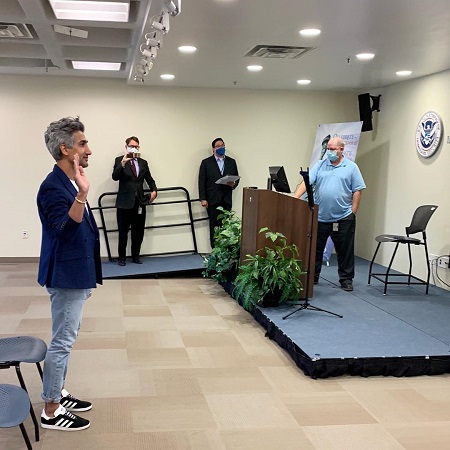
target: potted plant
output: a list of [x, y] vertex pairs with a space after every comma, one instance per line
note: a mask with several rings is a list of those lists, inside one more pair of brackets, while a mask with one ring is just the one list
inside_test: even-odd
[[220, 227], [216, 227], [214, 231], [214, 247], [209, 256], [205, 261], [205, 269], [203, 276], [212, 278], [220, 283], [224, 283], [228, 281], [233, 281], [237, 273], [239, 263], [240, 251], [241, 229], [241, 220], [234, 211], [230, 211], [224, 210], [221, 206], [219, 209], [222, 213], [218, 216], [222, 221]]
[[239, 267], [239, 271], [235, 281], [236, 288], [233, 294], [236, 299], [241, 299], [243, 307], [250, 312], [256, 304], [266, 306], [265, 300], [273, 296], [280, 303], [290, 300], [297, 300], [303, 287], [300, 276], [305, 274], [301, 266], [301, 262], [298, 258], [298, 247], [294, 244], [287, 244], [287, 238], [281, 233], [272, 231], [265, 227], [258, 232], [265, 233], [265, 238], [270, 241], [268, 245], [258, 250], [255, 255], [247, 255], [244, 264]]

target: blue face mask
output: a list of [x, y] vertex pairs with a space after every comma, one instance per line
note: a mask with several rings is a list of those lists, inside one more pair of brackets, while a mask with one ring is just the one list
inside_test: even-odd
[[226, 151], [225, 147], [221, 147], [216, 149], [216, 154], [219, 156], [224, 156]]
[[327, 150], [327, 158], [332, 162], [334, 162], [338, 160], [337, 150]]

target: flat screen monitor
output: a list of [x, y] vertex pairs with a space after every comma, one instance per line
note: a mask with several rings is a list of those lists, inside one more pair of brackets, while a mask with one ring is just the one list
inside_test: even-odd
[[283, 166], [269, 166], [269, 171], [271, 183], [274, 188], [278, 192], [290, 193], [291, 191], [287, 179], [284, 168]]

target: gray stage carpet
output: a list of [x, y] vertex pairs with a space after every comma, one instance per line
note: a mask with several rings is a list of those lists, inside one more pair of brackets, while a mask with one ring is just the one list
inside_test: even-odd
[[383, 285], [375, 279], [367, 286], [368, 261], [358, 258], [353, 292], [344, 292], [339, 286], [336, 262], [332, 260], [330, 267], [324, 266], [319, 284], [314, 287], [314, 297], [310, 301], [311, 305], [340, 314], [343, 318], [312, 310], [301, 310], [283, 321], [283, 317], [293, 311], [295, 306], [283, 305], [276, 308], [258, 308], [254, 316], [268, 331], [268, 335], [289, 351], [298, 364], [309, 376], [322, 377], [351, 373], [368, 376], [381, 374], [402, 376], [450, 372], [450, 292], [430, 285], [429, 295], [425, 295], [425, 286], [388, 286], [387, 296], [383, 296]]
[[127, 265], [122, 267], [118, 265], [117, 261], [112, 262], [108, 261], [102, 263], [103, 279], [122, 278], [140, 278], [148, 276], [153, 276], [165, 274], [171, 274], [191, 272], [200, 274], [204, 270], [203, 257], [198, 254], [185, 254], [181, 255], [153, 256], [142, 257], [143, 264], [134, 264], [129, 257], [127, 260]]

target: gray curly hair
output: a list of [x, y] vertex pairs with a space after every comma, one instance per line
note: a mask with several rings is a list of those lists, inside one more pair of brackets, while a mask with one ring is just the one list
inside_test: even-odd
[[85, 128], [83, 123], [79, 120], [79, 116], [75, 118], [71, 117], [67, 117], [51, 123], [48, 127], [44, 135], [44, 138], [46, 146], [55, 161], [59, 161], [62, 157], [60, 149], [60, 145], [64, 144], [69, 148], [73, 148], [74, 142], [73, 134], [78, 131], [84, 132]]

